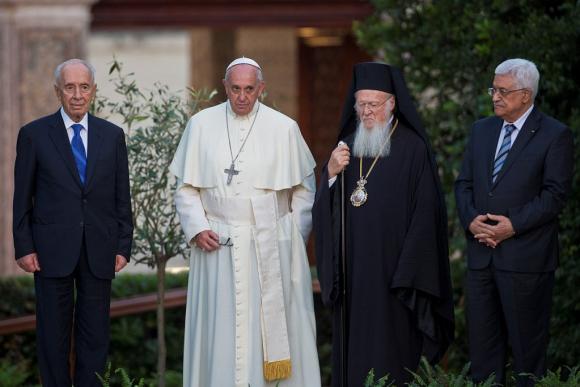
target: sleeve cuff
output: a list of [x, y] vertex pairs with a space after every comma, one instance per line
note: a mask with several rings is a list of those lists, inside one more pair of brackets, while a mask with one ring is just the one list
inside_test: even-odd
[[332, 187], [337, 179], [337, 176], [335, 176], [329, 179], [328, 180], [328, 184], [329, 188]]

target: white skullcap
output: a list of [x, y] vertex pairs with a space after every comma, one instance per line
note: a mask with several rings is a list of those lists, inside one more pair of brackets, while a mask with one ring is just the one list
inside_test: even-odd
[[227, 72], [230, 68], [231, 68], [237, 65], [243, 64], [247, 64], [257, 68], [261, 70], [261, 68], [257, 62], [250, 58], [242, 57], [240, 57], [231, 62], [226, 69]]

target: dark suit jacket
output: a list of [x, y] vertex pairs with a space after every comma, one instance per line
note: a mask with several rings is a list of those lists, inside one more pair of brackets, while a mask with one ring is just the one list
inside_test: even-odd
[[15, 184], [13, 208], [13, 229], [16, 259], [36, 251], [41, 269], [39, 274], [48, 277], [62, 277], [72, 273], [79, 258], [84, 237], [88, 260], [92, 273], [99, 278], [108, 279], [114, 277], [115, 255], [119, 254], [129, 259], [131, 252], [133, 226], [130, 197], [127, 154], [124, 131], [110, 122], [88, 115], [88, 145], [86, 183], [84, 187], [81, 183], [62, 116], [59, 112], [32, 122], [21, 128], [18, 136], [15, 169]]
[[[571, 131], [563, 124], [541, 112], [535, 106], [521, 129], [496, 180], [492, 184], [492, 171], [496, 149], [503, 122], [499, 117], [490, 117], [474, 122], [461, 170], [455, 184], [456, 202], [460, 220], [467, 234], [468, 264], [469, 269], [480, 269], [488, 266], [491, 261], [497, 269], [522, 272], [542, 272], [555, 270], [558, 262], [558, 216], [570, 191], [573, 167], [573, 141]], [[476, 241], [468, 228], [475, 216], [487, 213], [507, 216], [511, 221], [516, 235], [502, 242], [495, 250]]]

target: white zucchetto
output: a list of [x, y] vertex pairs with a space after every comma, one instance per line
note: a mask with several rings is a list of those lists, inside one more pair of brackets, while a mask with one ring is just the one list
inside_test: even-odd
[[243, 64], [247, 64], [257, 68], [261, 70], [261, 68], [257, 62], [250, 58], [242, 57], [240, 57], [231, 62], [227, 67], [226, 70], [227, 71], [231, 68], [237, 65]]

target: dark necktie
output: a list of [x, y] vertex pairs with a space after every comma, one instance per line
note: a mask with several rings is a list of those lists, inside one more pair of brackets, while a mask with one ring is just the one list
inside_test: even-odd
[[87, 160], [85, 148], [81, 137], [80, 132], [84, 127], [80, 124], [74, 124], [70, 127], [73, 129], [74, 133], [71, 143], [72, 150], [75, 161], [81, 182], [84, 186], [86, 174], [86, 168]]
[[492, 177], [492, 180], [494, 183], [507, 157], [512, 144], [511, 143], [511, 136], [512, 132], [516, 129], [515, 125], [509, 124], [504, 127], [504, 137], [502, 143], [495, 159]]

